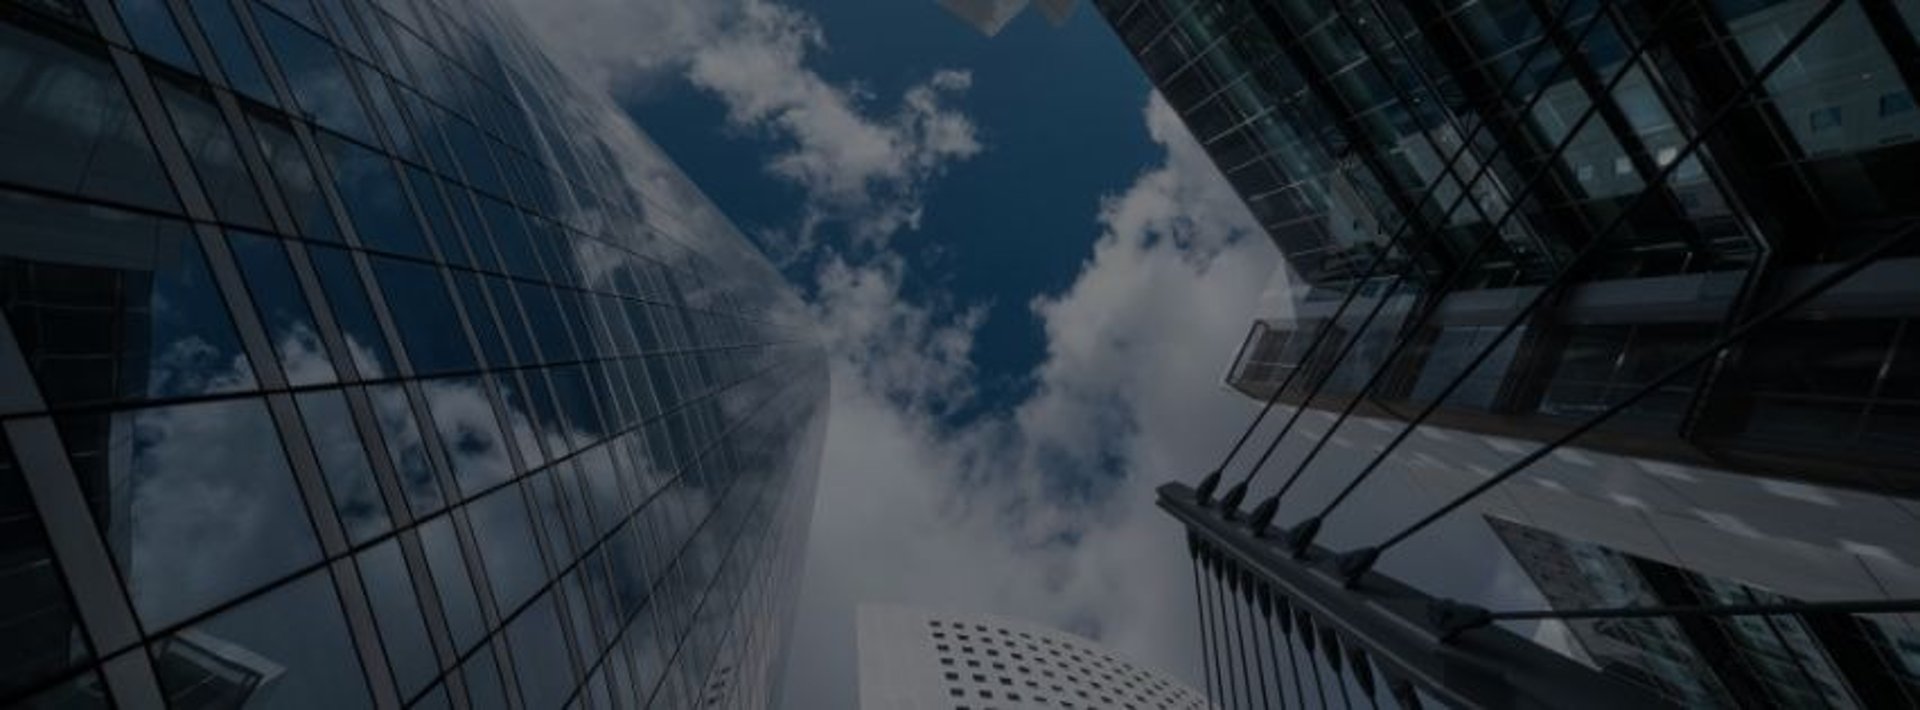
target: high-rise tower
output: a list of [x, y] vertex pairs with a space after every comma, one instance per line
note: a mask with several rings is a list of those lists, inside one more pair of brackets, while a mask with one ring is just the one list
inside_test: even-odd
[[[1919, 4], [1884, 0], [1344, 2], [1285, 0], [1096, 0], [1092, 2], [1249, 207], [1296, 275], [1293, 309], [1253, 324], [1226, 382], [1264, 405], [1258, 419], [1222, 458], [1194, 463], [1201, 486], [1168, 486], [1162, 502], [1189, 526], [1203, 577], [1203, 622], [1239, 634], [1233, 612], [1294, 621], [1288, 639], [1359, 654], [1345, 665], [1400, 678], [1406, 695], [1474, 705], [1499, 697], [1620, 705], [1643, 692], [1671, 702], [1741, 703], [1768, 696], [1757, 689], [1801, 683], [1835, 706], [1919, 703], [1911, 612], [1920, 611], [1920, 524], [1916, 524], [1920, 290]], [[1899, 613], [1883, 644], [1777, 643], [1775, 658], [1853, 648], [1896, 680], [1817, 674], [1831, 659], [1754, 665], [1739, 653], [1708, 653], [1722, 686], [1675, 684], [1657, 633], [1609, 636], [1605, 664], [1572, 648], [1541, 667], [1505, 658], [1570, 622], [1574, 640], [1596, 646], [1594, 614], [1668, 619], [1702, 639], [1744, 628], [1791, 634], [1787, 616], [1861, 616], [1828, 628], [1872, 628], [1867, 613]], [[1541, 557], [1585, 550], [1672, 570], [1701, 589], [1648, 596], [1578, 597], [1600, 606], [1575, 609], [1538, 583], [1486, 605], [1552, 607], [1480, 610], [1431, 597], [1503, 592], [1484, 580], [1527, 580]], [[1434, 529], [1457, 528], [1474, 575], [1438, 568]], [[1250, 697], [1255, 676], [1233, 650], [1212, 687]], [[1444, 671], [1462, 657], [1508, 672], [1502, 679]], [[1433, 611], [1433, 621], [1390, 618], [1388, 598]], [[1565, 544], [1510, 544], [1527, 528]], [[1705, 581], [1759, 600], [1731, 605]], [[1369, 624], [1431, 631], [1398, 638]]]
[[429, 0], [33, 0], [0, 6], [0, 551], [0, 705], [160, 707], [766, 707], [787, 631], [818, 465], [827, 377], [823, 358], [780, 277], [646, 137], [605, 100], [570, 85], [502, 6]]

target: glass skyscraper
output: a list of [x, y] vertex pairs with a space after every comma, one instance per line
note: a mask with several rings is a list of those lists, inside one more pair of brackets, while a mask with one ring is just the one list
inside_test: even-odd
[[[1533, 610], [1492, 619], [1530, 622], [1618, 607], [1730, 606], [1770, 609], [1707, 621], [1567, 622], [1590, 653], [1565, 652], [1584, 666], [1675, 703], [1843, 706], [1917, 706], [1914, 615], [1920, 608], [1920, 147], [1920, 2], [1906, 0], [1409, 0], [1402, 2], [1271, 0], [1092, 0], [1119, 38], [1246, 203], [1291, 270], [1294, 302], [1254, 323], [1227, 373], [1227, 385], [1274, 409], [1220, 461], [1195, 462], [1203, 484], [1164, 488], [1163, 502], [1192, 530], [1203, 589], [1224, 589], [1202, 622], [1240, 632], [1217, 614], [1353, 598], [1488, 595], [1499, 579], [1531, 580]], [[1377, 607], [1342, 617], [1325, 606], [1304, 617], [1308, 645], [1319, 632], [1375, 661], [1411, 654], [1379, 668], [1408, 682], [1404, 699], [1460, 704], [1525, 687], [1475, 684], [1444, 672], [1453, 635], [1376, 645]], [[1405, 548], [1440, 554], [1432, 530], [1450, 525], [1487, 577], [1432, 573], [1408, 587], [1368, 577], [1376, 561], [1401, 577], [1435, 566]], [[1579, 583], [1536, 575], [1550, 557], [1686, 582], [1661, 594], [1615, 594], [1645, 579], [1598, 570]], [[1252, 697], [1249, 670], [1213, 665], [1215, 698]], [[1887, 643], [1837, 643], [1848, 629], [1875, 629]], [[1712, 666], [1697, 685], [1673, 680], [1692, 672], [1683, 657]], [[1802, 634], [1786, 606], [1829, 625]], [[1432, 601], [1451, 624], [1476, 615]], [[1532, 669], [1572, 684], [1580, 671]]]
[[533, 44], [507, 7], [433, 0], [23, 0], [0, 4], [0, 616], [0, 705], [36, 707], [763, 707], [769, 704], [795, 595], [825, 419], [826, 366], [794, 296], [760, 254], [607, 99], [578, 90]]

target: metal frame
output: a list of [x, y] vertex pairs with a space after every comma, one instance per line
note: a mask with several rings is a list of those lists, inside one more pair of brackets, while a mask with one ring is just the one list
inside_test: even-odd
[[1174, 482], [1159, 488], [1158, 505], [1187, 527], [1192, 554], [1214, 575], [1242, 575], [1255, 597], [1277, 599], [1280, 610], [1293, 609], [1296, 624], [1303, 620], [1320, 630], [1322, 649], [1334, 648], [1324, 642], [1329, 637], [1372, 660], [1379, 667], [1389, 688], [1405, 682], [1452, 706], [1464, 708], [1558, 708], [1568, 710], [1670, 707], [1668, 700], [1542, 648], [1505, 628], [1489, 627], [1447, 637], [1443, 622], [1456, 607], [1379, 573], [1367, 572], [1351, 585], [1332, 564], [1333, 554], [1315, 546], [1304, 559], [1295, 559], [1268, 539], [1278, 531], [1271, 528], [1257, 530], [1226, 518], [1218, 509], [1201, 504], [1194, 489]]

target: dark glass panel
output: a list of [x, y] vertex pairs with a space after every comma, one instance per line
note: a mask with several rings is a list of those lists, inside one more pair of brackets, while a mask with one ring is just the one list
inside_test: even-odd
[[292, 132], [283, 123], [253, 115], [252, 124], [268, 169], [296, 223], [300, 236], [335, 243], [341, 242], [334, 215], [307, 155]]
[[300, 392], [297, 400], [309, 437], [322, 468], [334, 507], [350, 539], [356, 543], [365, 542], [391, 529], [391, 522], [364, 444], [361, 439], [344, 396], [339, 391]]
[[135, 47], [142, 52], [181, 69], [198, 74], [198, 69], [165, 0], [115, 0], [114, 4]]
[[238, 399], [75, 416], [62, 421], [68, 451], [85, 490], [97, 491], [94, 513], [146, 629], [158, 630], [318, 561], [320, 551], [270, 414], [260, 400]]
[[505, 710], [508, 706], [499, 668], [491, 646], [482, 646], [462, 667], [462, 674], [466, 681], [471, 707], [475, 710]]
[[544, 279], [538, 258], [535, 254], [521, 213], [507, 204], [491, 198], [482, 197], [478, 200], [505, 269], [511, 274], [528, 279]]
[[435, 475], [422, 431], [416, 421], [405, 388], [400, 385], [380, 385], [368, 390], [398, 482], [411, 510], [418, 516], [435, 513], [447, 504]]
[[478, 275], [470, 271], [456, 270], [451, 272], [458, 292], [489, 368], [496, 369], [510, 367], [514, 364], [492, 311], [489, 307]]
[[254, 16], [267, 44], [275, 56], [299, 107], [309, 120], [370, 144], [376, 142], [367, 118], [338, 54], [322, 37], [273, 11], [255, 11]]
[[279, 104], [251, 46], [233, 11], [230, 0], [188, 0], [193, 12], [231, 88], [256, 100], [274, 106]]
[[319, 144], [331, 163], [334, 185], [364, 248], [428, 259], [430, 254], [424, 235], [403, 191], [391, 159], [355, 143], [324, 133], [318, 133]]
[[19, 344], [47, 399], [55, 406], [244, 391], [255, 388], [255, 378], [196, 239], [184, 223], [0, 192], [0, 298]]
[[1758, 332], [1747, 349], [1744, 370], [1751, 388], [1765, 392], [1806, 394], [1833, 397], [1865, 397], [1873, 387], [1893, 340], [1896, 323], [1888, 321], [1825, 321], [1776, 323]]
[[422, 610], [398, 540], [390, 539], [358, 555], [359, 568], [385, 652], [401, 697], [413, 697], [438, 676], [438, 662], [428, 638]]
[[27, 31], [11, 23], [0, 23], [0, 156], [0, 180], [175, 212], [180, 209], [146, 134], [113, 69], [105, 59], [104, 50], [87, 51]]
[[275, 238], [231, 231], [229, 241], [262, 322], [266, 328], [289, 382], [296, 386], [335, 382], [337, 377], [308, 304], [286, 254], [284, 245]]
[[373, 260], [374, 269], [414, 370], [421, 375], [477, 369], [472, 351], [439, 272], [433, 266], [375, 256]]
[[271, 226], [250, 173], [242, 160], [232, 133], [216, 105], [207, 97], [161, 76], [157, 71], [155, 85], [166, 106], [175, 129], [217, 217], [222, 221], [264, 230]]
[[364, 379], [384, 378], [398, 374], [393, 359], [351, 255], [345, 251], [322, 247], [310, 249], [311, 259], [359, 376]]
[[535, 354], [532, 338], [532, 330], [521, 315], [521, 311], [510, 282], [504, 278], [487, 276], [485, 280], [499, 314], [507, 341], [511, 347], [515, 362], [522, 365], [534, 364], [541, 360]]
[[483, 638], [485, 630], [474, 585], [461, 554], [451, 517], [443, 516], [419, 526], [419, 534], [456, 650], [465, 651]]
[[556, 562], [556, 567], [563, 567], [576, 557], [576, 546], [567, 529], [565, 522], [570, 512], [562, 506], [559, 492], [555, 487], [555, 477], [550, 470], [542, 470], [529, 475], [527, 485], [532, 497], [543, 529], [547, 558]]
[[76, 710], [89, 709], [108, 710], [113, 707], [108, 698], [108, 690], [96, 672], [88, 671], [28, 697], [14, 701], [20, 710]]
[[440, 442], [448, 455], [461, 497], [470, 496], [511, 478], [515, 472], [508, 448], [486, 391], [478, 378], [451, 378], [426, 382], [422, 385]]
[[500, 390], [506, 418], [504, 425], [514, 438], [522, 458], [530, 469], [545, 464], [546, 455], [540, 445], [535, 425], [517, 385], [518, 380], [510, 373], [504, 373], [494, 378]]
[[324, 570], [309, 575], [152, 644], [155, 670], [170, 706], [181, 710], [265, 706], [298, 710], [341, 710], [373, 706], [331, 579]]
[[412, 165], [403, 164], [405, 173], [425, 217], [441, 256], [448, 264], [458, 266], [471, 266], [466, 249], [445, 207], [438, 181], [426, 171]]
[[573, 362], [580, 357], [564, 326], [564, 320], [551, 287], [525, 282], [516, 282], [514, 286], [526, 311], [526, 315], [532, 326], [532, 333], [537, 339], [545, 363]]
[[89, 661], [92, 655], [47, 541], [45, 533], [4, 437], [0, 437], [0, 637], [9, 641], [0, 645], [0, 697], [7, 697], [50, 680], [71, 667]]
[[508, 625], [507, 636], [515, 661], [515, 670], [521, 692], [528, 710], [555, 710], [561, 707], [577, 683], [555, 607], [554, 594], [544, 594]]
[[507, 486], [473, 502], [467, 508], [477, 546], [481, 551], [495, 600], [502, 615], [510, 614], [527, 601], [546, 579], [530, 516], [521, 492], [517, 486]]

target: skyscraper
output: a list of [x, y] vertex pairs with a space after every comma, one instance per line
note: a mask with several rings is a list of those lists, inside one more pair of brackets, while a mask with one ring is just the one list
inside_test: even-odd
[[1204, 697], [1179, 681], [1118, 656], [1087, 638], [1019, 620], [977, 613], [957, 614], [896, 605], [868, 604], [857, 610], [860, 706], [868, 710], [963, 710], [969, 708], [1105, 708], [1198, 710], [1207, 707]]
[[79, 707], [766, 707], [789, 626], [823, 431], [827, 371], [796, 300], [767, 262], [615, 106], [574, 86], [532, 43], [509, 8], [421, 0], [187, 0], [172, 2], [33, 0], [0, 7], [0, 552], [0, 705]]
[[[1396, 576], [1421, 572], [1405, 551], [1460, 518], [1486, 557], [1507, 560], [1517, 525], [1568, 543], [1526, 548], [1560, 555], [1599, 548], [1759, 595], [1727, 629], [1791, 614], [1920, 612], [1920, 535], [1915, 534], [1920, 358], [1912, 324], [1920, 311], [1920, 125], [1916, 3], [1856, 0], [1312, 3], [1293, 0], [1097, 0], [1093, 2], [1265, 229], [1296, 277], [1293, 309], [1253, 323], [1226, 381], [1264, 406], [1254, 426], [1217, 461], [1196, 462], [1202, 485], [1167, 487], [1163, 503], [1191, 527], [1198, 564], [1225, 590], [1223, 609], [1308, 603], [1308, 638], [1322, 631], [1373, 661], [1433, 652], [1434, 666], [1377, 664], [1408, 681], [1408, 693], [1458, 693], [1449, 702], [1472, 704], [1526, 687], [1477, 684], [1436, 671], [1469, 626], [1495, 647], [1525, 648], [1521, 621], [1549, 623], [1602, 610], [1555, 603], [1554, 590], [1536, 583], [1532, 601], [1552, 608], [1490, 615], [1441, 601], [1434, 569], [1417, 585], [1373, 573], [1383, 555], [1399, 554]], [[1602, 678], [1579, 680], [1597, 659], [1535, 672], [1595, 686], [1588, 702], [1627, 682], [1671, 702], [1744, 702], [1747, 690], [1636, 682], [1664, 658], [1657, 634], [1638, 634], [1609, 652], [1645, 645], [1632, 663], [1615, 652]], [[1434, 609], [1436, 634], [1384, 641], [1366, 630], [1387, 615], [1363, 605], [1332, 614], [1341, 597], [1376, 601], [1381, 593]], [[1907, 682], [1830, 685], [1834, 705], [1920, 702]], [[1608, 612], [1716, 620], [1726, 611], [1674, 612], [1676, 597], [1608, 597]], [[1805, 684], [1817, 663], [1712, 670], [1713, 675]], [[1362, 519], [1352, 510], [1391, 496], [1400, 509]], [[1738, 654], [1708, 654], [1707, 664], [1745, 663]], [[1896, 678], [1917, 677], [1912, 665], [1894, 664]]]

